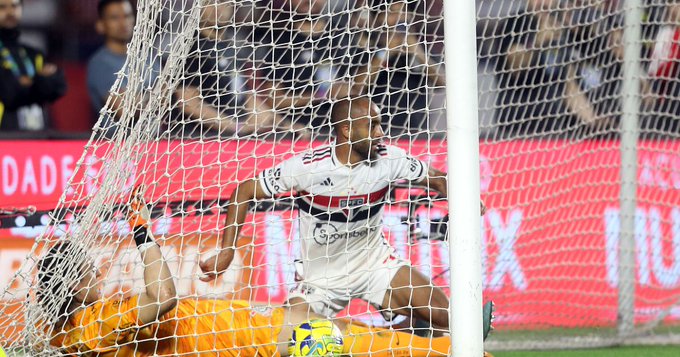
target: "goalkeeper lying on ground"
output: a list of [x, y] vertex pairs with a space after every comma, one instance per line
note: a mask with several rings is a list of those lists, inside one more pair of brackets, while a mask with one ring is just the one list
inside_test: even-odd
[[[345, 319], [334, 321], [340, 330], [327, 321], [312, 314], [294, 313], [287, 309], [251, 306], [245, 301], [185, 298], [177, 298], [173, 278], [159, 248], [147, 228], [148, 212], [139, 195], [133, 195], [129, 220], [144, 267], [145, 293], [124, 299], [101, 298], [98, 288], [100, 279], [92, 262], [82, 258], [88, 254], [72, 242], [65, 241], [53, 246], [39, 263], [39, 299], [43, 305], [57, 305], [59, 312], [50, 327], [51, 345], [68, 354], [81, 355], [90, 352], [103, 356], [272, 356], [302, 355], [324, 340], [317, 355], [337, 355], [341, 354], [383, 356], [438, 356], [449, 355], [450, 341], [448, 337], [436, 338], [423, 338], [407, 333], [368, 327]], [[83, 261], [75, 272], [65, 270], [76, 259]], [[78, 277], [70, 284], [65, 283], [74, 272]], [[302, 342], [304, 333], [312, 338]], [[297, 338], [297, 344], [291, 344], [291, 340]]]

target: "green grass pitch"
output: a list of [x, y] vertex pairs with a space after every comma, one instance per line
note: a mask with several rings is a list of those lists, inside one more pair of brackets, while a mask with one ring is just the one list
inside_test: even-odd
[[517, 351], [499, 352], [495, 353], [491, 351], [495, 357], [541, 357], [545, 356], [556, 357], [680, 357], [680, 346], [632, 346], [630, 347], [622, 347], [598, 349], [570, 350], [542, 351]]

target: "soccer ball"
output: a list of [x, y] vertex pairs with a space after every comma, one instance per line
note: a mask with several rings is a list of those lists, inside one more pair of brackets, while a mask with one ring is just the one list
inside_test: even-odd
[[343, 341], [342, 334], [338, 327], [330, 321], [319, 319], [303, 323], [294, 329], [288, 350], [289, 354], [294, 357], [307, 356], [341, 356], [343, 349]]

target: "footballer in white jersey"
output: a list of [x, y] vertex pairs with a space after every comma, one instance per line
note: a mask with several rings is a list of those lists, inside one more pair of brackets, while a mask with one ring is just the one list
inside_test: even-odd
[[335, 150], [336, 145], [332, 144], [288, 159], [272, 168], [263, 171], [259, 176], [259, 182], [268, 197], [295, 190], [298, 195], [296, 202], [298, 208], [303, 269], [297, 273], [302, 280], [291, 296], [304, 296], [318, 314], [333, 315], [343, 309], [351, 298], [361, 298], [379, 307], [394, 275], [405, 262], [398, 258], [383, 236], [382, 216], [385, 199], [392, 185], [399, 180], [419, 181], [427, 177], [428, 169], [426, 164], [410, 156], [402, 149], [392, 146], [378, 145], [376, 159], [349, 166], [338, 161]]
[[[368, 98], [351, 98], [334, 103], [331, 116], [336, 138], [334, 143], [291, 158], [238, 185], [231, 197], [227, 212], [226, 228], [221, 239], [222, 249], [217, 255], [199, 264], [206, 276], [201, 279], [208, 282], [226, 270], [233, 259], [236, 239], [248, 213], [249, 202], [289, 191], [296, 191], [300, 218], [301, 253], [303, 264], [298, 287], [291, 292], [288, 301], [292, 308], [332, 316], [344, 308], [352, 298], [361, 298], [376, 306], [387, 318], [395, 313], [430, 322], [432, 326], [449, 329], [448, 298], [441, 289], [433, 285], [430, 280], [395, 254], [382, 235], [381, 218], [386, 195], [396, 181], [407, 180], [447, 196], [445, 173], [428, 167], [399, 148], [384, 145], [379, 110]], [[485, 307], [484, 335], [488, 334], [491, 318], [491, 304]]]

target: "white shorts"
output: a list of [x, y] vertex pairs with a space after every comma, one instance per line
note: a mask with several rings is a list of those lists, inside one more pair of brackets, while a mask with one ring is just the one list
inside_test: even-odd
[[[315, 313], [328, 317], [333, 317], [347, 306], [352, 299], [361, 299], [368, 302], [379, 311], [387, 321], [391, 321], [395, 315], [386, 307], [382, 307], [384, 296], [390, 288], [391, 282], [399, 269], [404, 266], [410, 266], [410, 263], [399, 257], [391, 248], [380, 260], [369, 269], [363, 269], [352, 274], [350, 279], [341, 279], [341, 284], [336, 280], [330, 284], [328, 280], [318, 281], [312, 281], [306, 280], [302, 271], [302, 265], [301, 261], [296, 261], [296, 285], [289, 293], [288, 300], [296, 297], [304, 299]], [[344, 284], [349, 280], [352, 284]]]

